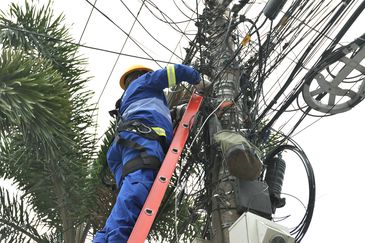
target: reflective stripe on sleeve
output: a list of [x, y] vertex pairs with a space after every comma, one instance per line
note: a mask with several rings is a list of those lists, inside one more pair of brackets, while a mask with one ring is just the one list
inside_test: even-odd
[[166, 136], [166, 133], [164, 129], [159, 127], [151, 127], [156, 133], [157, 135], [162, 136]]
[[171, 87], [175, 86], [176, 84], [176, 82], [175, 69], [173, 64], [170, 64], [169, 66], [168, 64], [166, 68], [167, 70], [168, 86]]

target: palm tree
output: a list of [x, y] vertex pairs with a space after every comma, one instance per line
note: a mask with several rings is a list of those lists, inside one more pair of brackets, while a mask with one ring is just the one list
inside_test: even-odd
[[[25, 1], [25, 8], [11, 3], [8, 14], [0, 13], [0, 37], [1, 41], [0, 74], [0, 176], [13, 179], [25, 196], [10, 198], [5, 190], [0, 189], [0, 224], [1, 240], [22, 242], [29, 238], [38, 242], [61, 241], [69, 243], [84, 242], [91, 225], [96, 206], [96, 189], [100, 183], [96, 178], [99, 167], [96, 158], [94, 137], [92, 133], [93, 122], [91, 114], [93, 109], [89, 100], [92, 94], [84, 86], [88, 79], [83, 77], [86, 72], [84, 68], [85, 61], [76, 55], [77, 46], [69, 44], [72, 40], [63, 24], [63, 15], [54, 17], [49, 4], [38, 9]], [[39, 234], [36, 229], [39, 224], [47, 226], [52, 234]], [[31, 207], [34, 212], [30, 218], [27, 206]]]
[[[11, 196], [6, 190], [0, 187], [0, 242], [26, 242], [30, 239], [36, 242], [55, 242], [78, 243], [85, 242], [88, 233], [102, 227], [115, 199], [116, 193], [102, 185], [99, 177], [103, 166], [106, 162], [106, 151], [114, 133], [111, 125], [98, 152], [95, 144], [92, 113], [93, 109], [89, 101], [92, 93], [83, 87], [89, 78], [84, 78], [85, 70], [85, 61], [77, 55], [77, 48], [63, 23], [64, 15], [54, 17], [50, 5], [37, 8], [26, 1], [24, 7], [11, 3], [8, 14], [0, 13], [0, 38], [1, 42], [0, 71], [0, 177], [12, 179], [24, 194]], [[150, 239], [172, 241], [175, 236], [171, 234], [175, 230], [174, 205], [174, 191], [177, 180], [176, 174], [173, 180], [174, 186], [170, 187], [160, 213], [150, 235]], [[179, 228], [184, 228], [189, 222], [189, 202], [184, 202], [179, 215]], [[190, 229], [180, 240], [187, 240], [194, 237], [194, 232], [199, 230]], [[42, 226], [47, 228], [46, 233], [41, 233]]]

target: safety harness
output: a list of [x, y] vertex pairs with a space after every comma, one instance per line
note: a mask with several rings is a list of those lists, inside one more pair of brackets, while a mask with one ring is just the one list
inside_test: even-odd
[[123, 166], [122, 179], [124, 179], [127, 175], [140, 169], [148, 169], [159, 170], [161, 165], [161, 161], [155, 156], [148, 155], [145, 147], [134, 141], [129, 139], [125, 139], [119, 136], [119, 133], [124, 131], [131, 132], [138, 134], [138, 135], [150, 140], [155, 140], [159, 142], [165, 152], [168, 150], [166, 138], [166, 133], [164, 129], [159, 127], [151, 127], [138, 120], [123, 121], [122, 117], [119, 111], [119, 108], [116, 104], [116, 109], [109, 112], [113, 117], [116, 117], [117, 121], [116, 134], [114, 140], [114, 142], [126, 147], [132, 148], [138, 151], [139, 155], [135, 158], [130, 160]]

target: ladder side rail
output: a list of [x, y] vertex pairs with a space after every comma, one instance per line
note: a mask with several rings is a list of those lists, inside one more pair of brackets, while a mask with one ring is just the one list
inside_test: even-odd
[[189, 102], [185, 112], [179, 124], [168, 151], [160, 169], [152, 186], [148, 196], [140, 213], [135, 225], [129, 238], [128, 243], [143, 243], [147, 237], [157, 213], [159, 207], [161, 203], [179, 159], [188, 137], [195, 115], [199, 109], [203, 99], [203, 96], [197, 94], [193, 94]]

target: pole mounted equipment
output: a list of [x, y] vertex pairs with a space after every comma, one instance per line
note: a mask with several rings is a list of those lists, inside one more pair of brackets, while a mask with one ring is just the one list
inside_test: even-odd
[[353, 43], [346, 47], [332, 53], [315, 67], [314, 67], [304, 85], [302, 93], [304, 99], [308, 106], [315, 110], [328, 114], [335, 114], [348, 111], [365, 98], [365, 66], [364, 62], [365, 56], [365, 41], [360, 46], [355, 43]]

